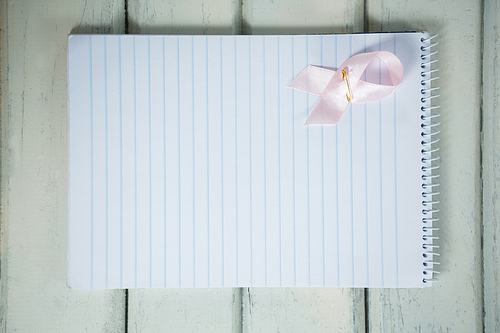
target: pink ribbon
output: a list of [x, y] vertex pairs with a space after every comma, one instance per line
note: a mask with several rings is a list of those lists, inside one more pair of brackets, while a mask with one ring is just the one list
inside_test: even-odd
[[[349, 103], [347, 96], [351, 96], [351, 102], [356, 103], [366, 103], [380, 100], [392, 94], [402, 82], [404, 74], [404, 69], [400, 60], [392, 53], [385, 51], [379, 51], [355, 55], [346, 60], [336, 71], [311, 65], [298, 74], [290, 86], [291, 88], [322, 96], [308, 118], [305, 124], [336, 124]], [[375, 57], [379, 57], [387, 66], [392, 83], [392, 85], [382, 85], [371, 83], [361, 80], [361, 76], [369, 64]], [[342, 70], [347, 72], [347, 80], [343, 79]]]

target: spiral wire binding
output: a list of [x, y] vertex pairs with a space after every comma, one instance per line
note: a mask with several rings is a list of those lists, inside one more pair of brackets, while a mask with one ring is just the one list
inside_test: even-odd
[[440, 116], [435, 110], [439, 109], [439, 105], [433, 105], [432, 100], [440, 95], [434, 94], [440, 87], [433, 87], [432, 83], [440, 77], [431, 75], [439, 70], [430, 67], [439, 60], [430, 58], [439, 52], [431, 49], [439, 43], [431, 41], [438, 35], [430, 35], [426, 34], [421, 39], [422, 44], [421, 48], [421, 70], [421, 96], [421, 105], [422, 149], [422, 186], [423, 190], [422, 194], [423, 234], [422, 240], [423, 256], [423, 283], [430, 283], [440, 281], [434, 276], [440, 272], [434, 270], [434, 266], [440, 264], [435, 258], [440, 255], [435, 250], [440, 247], [432, 242], [440, 238], [432, 234], [440, 229], [432, 224], [440, 219], [433, 215], [439, 211], [434, 206], [440, 202], [435, 198], [439, 193], [436, 189], [440, 186], [437, 181], [439, 177], [438, 170], [440, 165], [436, 163], [441, 158], [436, 154], [440, 148], [434, 146], [439, 140], [436, 136], [441, 132], [437, 128], [441, 123], [435, 120]]

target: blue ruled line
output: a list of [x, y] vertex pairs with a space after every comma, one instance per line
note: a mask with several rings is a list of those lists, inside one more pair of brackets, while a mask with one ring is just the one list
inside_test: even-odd
[[281, 228], [282, 228], [281, 223], [281, 179], [281, 86], [280, 63], [280, 38], [278, 35], [278, 48], [277, 53], [278, 59], [278, 69], [277, 67], [278, 75], [278, 119], [278, 152], [279, 150], [278, 159], [278, 165], [279, 173], [278, 177], [279, 193], [279, 251], [279, 257], [280, 261], [279, 272], [280, 288], [282, 285], [282, 246], [281, 233], [282, 235]]
[[165, 37], [162, 38], [163, 68], [163, 113], [164, 117], [163, 121], [164, 129], [163, 133], [164, 145], [164, 202], [163, 200], [164, 208], [164, 262], [165, 266], [164, 273], [164, 286], [166, 289], [167, 283], [167, 211], [166, 207], [167, 197], [167, 162], [166, 164], [167, 156], [167, 152], [166, 129], [166, 75], [165, 54]]
[[119, 99], [120, 97], [119, 106], [120, 114], [119, 118], [120, 126], [120, 288], [123, 288], [123, 165], [122, 161], [123, 149], [123, 137], [122, 128], [123, 130], [122, 121], [122, 111], [123, 107], [122, 94], [122, 72], [121, 49], [121, 35], [118, 38], [118, 43], [119, 81]]
[[263, 97], [263, 124], [264, 130], [263, 134], [264, 144], [264, 250], [265, 258], [264, 262], [265, 280], [265, 286], [267, 286], [267, 169], [266, 134], [266, 83], [266, 73], [265, 68], [266, 70], [265, 61], [265, 38], [263, 35]]
[[[339, 171], [338, 173], [339, 166], [338, 153], [339, 143], [338, 126], [335, 126], [336, 140], [336, 198], [336, 203], [337, 235], [337, 278], [338, 286], [340, 286], [340, 247], [339, 226], [339, 189], [338, 191], [339, 185]], [[335, 35], [335, 66], [338, 70], [338, 60], [337, 35]]]
[[[322, 186], [322, 238], [323, 272], [323, 286], [326, 286], [326, 275], [325, 244], [325, 206], [324, 175], [324, 125], [321, 125], [321, 162], [322, 170], [321, 168]], [[321, 44], [320, 58], [321, 56], [320, 65], [323, 68], [323, 35], [320, 38]]]
[[191, 36], [191, 64], [192, 94], [192, 130], [192, 166], [193, 170], [192, 171], [193, 182], [192, 186], [193, 196], [193, 204], [192, 202], [193, 210], [193, 286], [196, 286], [196, 274], [195, 276], [196, 268], [196, 219], [195, 184], [195, 107], [194, 103], [195, 97], [194, 89], [195, 91], [194, 82], [194, 36]]
[[252, 189], [253, 185], [252, 180], [252, 116], [252, 106], [251, 99], [252, 101], [251, 72], [251, 37], [248, 37], [249, 49], [248, 53], [249, 59], [249, 158], [249, 179], [250, 185], [249, 192], [250, 198], [249, 202], [250, 206], [250, 264], [250, 286], [253, 286], [253, 202], [252, 197], [253, 193]]
[[[296, 210], [295, 206], [296, 202], [295, 193], [295, 109], [294, 90], [292, 90], [292, 136], [293, 134], [292, 143], [292, 150], [293, 172], [293, 177], [292, 181], [293, 185], [293, 230], [294, 237], [293, 235], [294, 251], [294, 286], [296, 286], [296, 227], [296, 213], [295, 215]], [[292, 77], [295, 77], [294, 64], [294, 36], [292, 36]]]
[[220, 116], [221, 114], [221, 184], [222, 182], [221, 191], [221, 213], [222, 231], [221, 229], [222, 235], [222, 274], [222, 287], [224, 287], [224, 272], [225, 274], [224, 265], [225, 258], [224, 256], [225, 252], [224, 245], [225, 241], [224, 240], [224, 155], [223, 144], [224, 140], [223, 131], [223, 104], [224, 106], [223, 99], [223, 68], [222, 45], [222, 36], [220, 36], [220, 73], [221, 105]]
[[177, 89], [178, 97], [177, 95], [178, 109], [178, 129], [177, 127], [178, 133], [178, 179], [178, 222], [179, 244], [179, 256], [178, 269], [179, 277], [178, 286], [181, 287], [181, 262], [182, 258], [181, 243], [181, 165], [180, 132], [180, 108], [181, 110], [180, 103], [180, 49], [179, 36], [177, 36]]
[[222, 62], [222, 36], [219, 37], [220, 43], [220, 80], [220, 166], [220, 174], [222, 186], [221, 189], [221, 211], [222, 233], [222, 285], [224, 288], [224, 93], [223, 76], [222, 69], [223, 71]]
[[[397, 208], [398, 203], [397, 196], [398, 196], [397, 185], [397, 117], [396, 108], [397, 104], [396, 103], [397, 95], [395, 90], [394, 95], [394, 106], [393, 104], [394, 110], [394, 150], [395, 176], [394, 174], [395, 180], [395, 232], [396, 236], [395, 241], [396, 269], [396, 286], [399, 287], [399, 263], [398, 252], [399, 248], [398, 243], [398, 206]], [[396, 54], [396, 34], [394, 34], [394, 54]]]
[[93, 73], [92, 75], [93, 68], [92, 63], [93, 59], [92, 54], [92, 36], [89, 36], [89, 40], [90, 48], [89, 46], [90, 66], [90, 126], [91, 148], [90, 146], [91, 154], [91, 174], [90, 178], [91, 184], [91, 243], [91, 260], [90, 275], [91, 279], [90, 284], [90, 289], [93, 289], [93, 283], [94, 277], [93, 270], [94, 262], [93, 264], [94, 256], [93, 244], [94, 242], [93, 238], [94, 236], [94, 193], [94, 186], [93, 177], [94, 179], [93, 170], [94, 166], [93, 139], [93, 116], [94, 112], [93, 101]]
[[238, 229], [238, 156], [237, 152], [238, 142], [237, 138], [238, 134], [237, 127], [237, 117], [238, 113], [237, 102], [237, 67], [236, 44], [236, 35], [234, 38], [234, 51], [235, 73], [235, 79], [234, 83], [235, 95], [235, 107], [234, 105], [235, 113], [235, 211], [236, 217], [235, 221], [236, 233], [236, 286], [238, 286], [239, 268], [238, 261], [239, 255], [238, 246], [239, 248], [238, 241], [238, 234], [239, 230]]
[[338, 132], [338, 128], [336, 125], [335, 129], [336, 139], [336, 152], [335, 150], [336, 156], [336, 209], [337, 234], [336, 232], [337, 240], [337, 278], [338, 286], [340, 286], [340, 247], [339, 226], [339, 189], [338, 191], [339, 183], [339, 174], [338, 170], [339, 168], [338, 149], [339, 145], [338, 143], [339, 137]]
[[137, 88], [136, 75], [136, 56], [135, 39], [135, 35], [133, 38], [133, 56], [134, 72], [133, 70], [134, 76], [134, 173], [135, 171], [134, 184], [135, 197], [134, 203], [135, 213], [134, 211], [135, 225], [135, 241], [134, 239], [135, 247], [135, 282], [134, 284], [137, 289], [137, 177], [138, 173], [137, 172], [137, 143], [136, 139], [137, 125], [137, 118], [136, 95]]
[[351, 264], [352, 284], [354, 287], [354, 229], [354, 198], [353, 177], [353, 160], [352, 145], [353, 147], [352, 141], [353, 137], [352, 133], [353, 129], [352, 118], [353, 118], [352, 109], [352, 104], [349, 105], [350, 128], [350, 167], [351, 175], [350, 179], [351, 193], [351, 246]]
[[[310, 158], [309, 143], [310, 139], [309, 126], [307, 126], [307, 184], [308, 182], [307, 191], [307, 204], [308, 226], [308, 281], [309, 287], [311, 284], [311, 246], [310, 241], [311, 239], [310, 212]], [[308, 66], [309, 62], [309, 46], [308, 35], [306, 35], [306, 62], [305, 66]], [[307, 116], [309, 116], [309, 93], [306, 96], [306, 104]]]
[[208, 88], [209, 90], [208, 69], [208, 36], [206, 36], [206, 88], [206, 119], [207, 141], [206, 145], [207, 153], [207, 263], [207, 286], [210, 287], [210, 199], [209, 201], [210, 195], [210, 190], [209, 159], [209, 93]]
[[149, 100], [149, 243], [150, 247], [149, 266], [149, 287], [153, 286], [152, 285], [152, 192], [151, 187], [152, 183], [151, 178], [151, 155], [152, 141], [151, 137], [152, 133], [151, 122], [151, 93], [152, 95], [151, 88], [151, 63], [150, 40], [150, 36], [148, 36], [148, 78]]
[[108, 189], [108, 132], [108, 102], [107, 81], [108, 77], [107, 68], [107, 39], [104, 35], [104, 72], [105, 80], [104, 84], [105, 104], [105, 167], [105, 172], [106, 176], [105, 191], [106, 217], [105, 215], [106, 223], [106, 228], [105, 232], [106, 236], [106, 246], [105, 244], [106, 252], [106, 257], [105, 261], [106, 269], [105, 278], [105, 282], [106, 290], [108, 287], [109, 265], [109, 227], [109, 215], [108, 208], [109, 204], [108, 199], [109, 194]]
[[[364, 105], [365, 129], [365, 219], [366, 225], [365, 223], [366, 241], [366, 262], [367, 264], [366, 285], [369, 286], [369, 240], [368, 219], [368, 177], [367, 173], [368, 163], [367, 144], [368, 146], [367, 131], [367, 107], [365, 103]], [[366, 54], [366, 33], [364, 36], [364, 51]], [[364, 75], [364, 79], [366, 82], [366, 69]]]
[[[353, 134], [352, 136], [353, 128], [353, 120], [352, 107], [352, 103], [349, 104], [350, 126], [350, 160], [351, 182], [351, 254], [352, 264], [351, 268], [352, 278], [352, 286], [354, 286], [355, 277], [354, 266], [354, 209], [354, 203], [353, 196], [354, 198], [353, 175], [353, 149], [352, 151], [353, 143]], [[349, 56], [352, 56], [352, 35], [350, 35]]]
[[[379, 134], [380, 154], [379, 158], [380, 162], [380, 208], [381, 230], [381, 273], [382, 287], [385, 287], [384, 280], [384, 237], [383, 214], [383, 192], [382, 169], [383, 165], [382, 164], [382, 118], [381, 105], [381, 101], [379, 101], [379, 126], [380, 130]], [[379, 84], [381, 84], [381, 61], [379, 61]], [[379, 35], [379, 51], [381, 51], [381, 35]]]

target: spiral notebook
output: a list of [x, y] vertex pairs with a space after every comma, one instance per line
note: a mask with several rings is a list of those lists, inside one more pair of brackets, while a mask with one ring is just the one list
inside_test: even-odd
[[[437, 149], [436, 106], [432, 105], [435, 64], [432, 36], [426, 33], [407, 33], [277, 36], [199, 36], [71, 35], [68, 41], [69, 155], [68, 286], [77, 289], [203, 287], [427, 287], [435, 281], [436, 247]], [[337, 124], [304, 125], [320, 96], [288, 87], [298, 74], [311, 65], [333, 72], [352, 55], [387, 50], [398, 57], [405, 69], [401, 85], [390, 96], [371, 103], [349, 103]], [[378, 86], [393, 82], [383, 61], [372, 60], [360, 79]]]

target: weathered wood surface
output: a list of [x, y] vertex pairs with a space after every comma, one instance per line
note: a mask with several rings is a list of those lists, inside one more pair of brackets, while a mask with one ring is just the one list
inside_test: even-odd
[[68, 168], [66, 66], [67, 35], [71, 32], [114, 33], [123, 32], [125, 27], [124, 4], [123, 0], [89, 1], [67, 0], [36, 1], [2, 1], [2, 65], [1, 69], [2, 89], [2, 108], [1, 112], [2, 148], [1, 162], [2, 170], [1, 194], [2, 198], [2, 226], [1, 281], [2, 299], [1, 328], [3, 332], [122, 332], [124, 327], [124, 291], [118, 290], [77, 291], [71, 290], [66, 286], [67, 212], [67, 182]]
[[438, 52], [439, 79], [435, 85], [441, 87], [438, 93], [442, 96], [432, 103], [441, 105], [441, 132], [439, 145], [441, 158], [440, 181], [440, 228], [438, 241], [441, 265], [436, 267], [441, 273], [438, 277], [441, 281], [428, 289], [369, 289], [368, 294], [369, 330], [375, 332], [440, 332], [447, 331], [470, 332], [482, 331], [482, 267], [481, 244], [481, 153], [480, 144], [481, 94], [481, 67], [482, 5], [480, 1], [445, 1], [378, 0], [367, 2], [367, 18], [370, 31], [415, 31], [426, 30], [440, 35], [434, 40], [440, 43], [436, 48]]
[[486, 1], [484, 5], [483, 84], [483, 101], [482, 105], [483, 113], [483, 145], [482, 158], [483, 172], [482, 176], [483, 186], [483, 234], [484, 244], [483, 248], [484, 256], [484, 309], [485, 313], [484, 324], [485, 332], [500, 332], [500, 230], [498, 226], [500, 218], [500, 113], [500, 34], [499, 30], [500, 20], [500, 5], [498, 1]]
[[[1, 154], [1, 327], [4, 332], [81, 332], [213, 331], [218, 332], [306, 332], [364, 331], [377, 332], [423, 331], [495, 332], [500, 330], [498, 232], [496, 227], [498, 209], [497, 190], [500, 147], [498, 135], [498, 38], [499, 8], [496, 1], [441, 1], [379, 0], [371, 1], [351, 0], [322, 1], [214, 0], [165, 1], [153, 0], [127, 0], [129, 27], [125, 26], [125, 0], [55, 0], [39, 1], [2, 1], [1, 8]], [[278, 34], [378, 31], [405, 31], [424, 30], [438, 34], [440, 99], [442, 118], [440, 152], [442, 158], [440, 208], [441, 282], [428, 289], [370, 289], [365, 293], [363, 289], [279, 288], [152, 290], [130, 290], [128, 300], [128, 327], [125, 327], [125, 291], [73, 291], [66, 286], [67, 164], [66, 39], [68, 33], [124, 33], [127, 27], [128, 33], [175, 34]], [[481, 156], [481, 87], [482, 91], [483, 149]], [[482, 25], [484, 10], [484, 48]]]
[[242, 8], [243, 26], [243, 34], [308, 34], [331, 33], [348, 33], [363, 32], [364, 24], [364, 2], [361, 0], [346, 0], [324, 1], [319, 0], [303, 1], [299, 0], [285, 1], [253, 0], [244, 0]]
[[243, 307], [242, 316], [243, 332], [365, 332], [365, 306], [363, 289], [355, 288], [244, 288], [242, 297]]
[[198, 0], [176, 1], [140, 0], [128, 1], [128, 32], [139, 34], [192, 34], [196, 35], [207, 34], [220, 34], [224, 35], [233, 34], [240, 34], [241, 30], [241, 0]]

